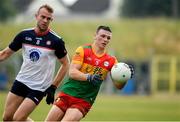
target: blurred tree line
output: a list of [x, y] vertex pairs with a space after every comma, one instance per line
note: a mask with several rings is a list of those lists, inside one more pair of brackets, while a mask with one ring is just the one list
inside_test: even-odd
[[9, 18], [14, 17], [17, 13], [24, 12], [22, 11], [26, 10], [27, 6], [34, 0], [0, 0], [0, 20], [1, 22], [5, 21]]
[[[125, 17], [154, 17], [159, 16], [176, 17], [180, 17], [180, 1], [178, 0], [124, 0], [123, 4], [120, 11], [120, 15], [124, 16]], [[5, 21], [9, 18], [13, 17], [17, 14], [26, 10], [28, 6], [33, 0], [0, 0], [0, 22]]]
[[178, 0], [124, 0], [124, 2], [120, 11], [121, 11], [121, 15], [125, 17], [154, 17], [158, 16], [175, 17], [180, 17], [180, 1]]

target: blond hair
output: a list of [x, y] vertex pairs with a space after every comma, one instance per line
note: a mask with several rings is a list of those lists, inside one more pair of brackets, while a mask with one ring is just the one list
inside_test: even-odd
[[40, 9], [45, 8], [48, 12], [53, 13], [54, 11], [52, 7], [47, 4], [40, 6], [37, 13], [39, 13]]

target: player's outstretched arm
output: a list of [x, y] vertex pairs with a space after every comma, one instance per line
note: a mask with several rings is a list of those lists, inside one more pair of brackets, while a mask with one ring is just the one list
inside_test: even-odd
[[57, 88], [65, 76], [69, 68], [69, 59], [67, 55], [66, 56], [60, 59], [59, 60], [60, 64], [61, 62], [61, 66], [58, 71], [55, 77], [52, 85], [45, 91], [47, 96], [46, 99], [47, 104], [53, 104], [54, 100], [54, 98], [55, 92]]
[[93, 84], [91, 85], [95, 85], [95, 86], [101, 83], [103, 80], [100, 75], [96, 74], [84, 74], [84, 73], [80, 71], [81, 65], [82, 64], [77, 64], [71, 63], [69, 71], [69, 75], [70, 77], [71, 78], [75, 80], [83, 81], [87, 81], [91, 83]]
[[75, 80], [83, 81], [87, 81], [87, 74], [84, 74], [84, 73], [80, 71], [80, 69], [82, 65], [80, 64], [76, 64], [72, 62], [71, 62], [69, 70], [69, 77]]
[[70, 63], [68, 55], [66, 55], [66, 56], [60, 59], [59, 60], [60, 64], [61, 62], [61, 66], [58, 71], [54, 79], [53, 85], [57, 87], [58, 87], [61, 81], [62, 81], [66, 74], [69, 68], [69, 65]]
[[6, 59], [11, 56], [11, 55], [15, 52], [13, 51], [8, 47], [7, 46], [4, 50], [0, 51], [0, 61], [2, 61]]

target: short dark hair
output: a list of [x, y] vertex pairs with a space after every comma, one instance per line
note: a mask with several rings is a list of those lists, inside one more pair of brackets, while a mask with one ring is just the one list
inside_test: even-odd
[[48, 12], [53, 13], [54, 11], [52, 7], [47, 4], [43, 4], [45, 5], [40, 6], [38, 10], [38, 14], [40, 10], [40, 9], [45, 8]]
[[110, 28], [110, 27], [102, 25], [101, 25], [97, 28], [96, 33], [100, 30], [102, 29], [107, 31], [112, 32]]

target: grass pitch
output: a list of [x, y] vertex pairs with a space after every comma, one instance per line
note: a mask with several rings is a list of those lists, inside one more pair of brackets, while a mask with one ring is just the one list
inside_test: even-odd
[[[112, 95], [104, 95], [100, 94], [97, 98], [96, 102], [95, 103], [92, 108], [92, 109], [82, 121], [179, 121], [180, 119], [180, 95], [164, 95], [144, 96], [132, 96]], [[51, 106], [50, 106], [45, 103], [45, 99], [43, 99], [43, 100], [33, 113], [30, 116], [33, 120], [38, 121], [43, 121], [45, 118]], [[7, 93], [1, 92], [0, 95], [1, 96], [0, 103], [1, 103], [0, 110], [0, 114], [1, 118], [0, 118], [2, 121], [2, 116], [4, 104]]]

